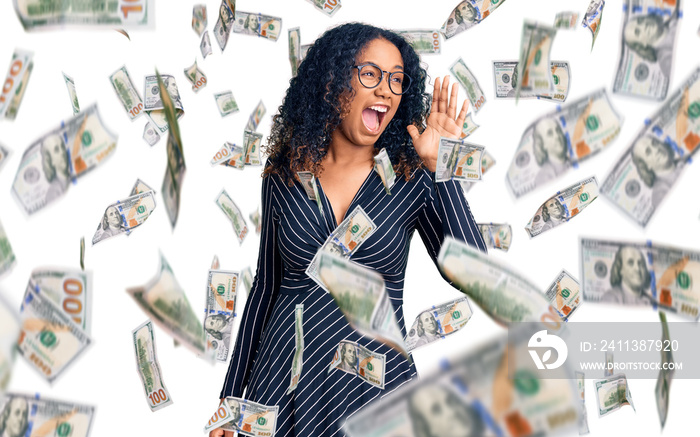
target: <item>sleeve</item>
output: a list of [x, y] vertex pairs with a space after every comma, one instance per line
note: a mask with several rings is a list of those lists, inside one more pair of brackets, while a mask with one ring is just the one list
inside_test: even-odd
[[487, 252], [486, 246], [466, 200], [460, 184], [456, 180], [434, 183], [434, 173], [426, 171], [425, 176], [426, 193], [425, 204], [418, 217], [417, 228], [429, 254], [437, 267], [437, 260], [440, 249], [446, 235], [461, 240], [483, 252]]
[[269, 175], [263, 179], [262, 190], [262, 223], [258, 262], [255, 276], [244, 310], [235, 344], [221, 393], [220, 398], [230, 396], [241, 397], [244, 389], [249, 380], [252, 364], [257, 356], [262, 332], [268, 321], [280, 287], [282, 272], [282, 262], [277, 243], [277, 223], [274, 219], [272, 190], [274, 186], [273, 175]]

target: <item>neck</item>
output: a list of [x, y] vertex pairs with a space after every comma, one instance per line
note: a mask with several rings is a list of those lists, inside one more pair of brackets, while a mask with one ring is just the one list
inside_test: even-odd
[[374, 146], [363, 146], [357, 145], [348, 140], [340, 131], [340, 129], [336, 129], [332, 136], [324, 161], [334, 166], [353, 167], [359, 167], [368, 165], [373, 165], [374, 150]]

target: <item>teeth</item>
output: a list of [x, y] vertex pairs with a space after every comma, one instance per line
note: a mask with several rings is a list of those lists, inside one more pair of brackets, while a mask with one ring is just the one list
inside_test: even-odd
[[381, 106], [370, 106], [370, 109], [372, 109], [378, 112], [386, 113], [388, 109], [387, 107]]

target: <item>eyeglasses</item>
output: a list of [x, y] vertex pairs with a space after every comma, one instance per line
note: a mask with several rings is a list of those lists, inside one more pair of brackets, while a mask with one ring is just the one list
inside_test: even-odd
[[376, 88], [382, 82], [385, 72], [388, 76], [388, 83], [391, 92], [396, 95], [402, 95], [409, 89], [411, 82], [410, 76], [400, 71], [390, 73], [387, 71], [381, 70], [377, 65], [369, 63], [359, 65], [352, 67], [358, 69], [358, 79], [363, 86], [370, 89]]

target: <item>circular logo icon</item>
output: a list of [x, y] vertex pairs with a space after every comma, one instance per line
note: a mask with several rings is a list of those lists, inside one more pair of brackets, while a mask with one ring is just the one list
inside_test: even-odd
[[261, 418], [258, 418], [257, 422], [259, 425], [264, 426], [268, 420], [263, 417], [259, 417]]
[[533, 221], [533, 223], [538, 223], [540, 220], [541, 219], [539, 213], [538, 215], [534, 216]]
[[157, 95], [159, 93], [159, 89], [157, 85], [152, 87], [151, 94]]
[[359, 231], [360, 227], [359, 225], [355, 224], [351, 229], [351, 233], [353, 233], [353, 234]]
[[367, 369], [368, 371], [372, 371], [373, 369], [373, 365], [370, 363], [367, 364]]
[[530, 156], [526, 151], [522, 151], [516, 156], [515, 160], [516, 166], [521, 167], [523, 167], [529, 164], [530, 160]]
[[471, 166], [473, 162], [473, 157], [468, 157], [466, 162], [467, 164], [467, 165]]
[[640, 82], [645, 81], [649, 75], [649, 68], [645, 63], [641, 63], [643, 64], [638, 65], [634, 72], [634, 76], [637, 81]]
[[143, 214], [145, 211], [145, 207], [143, 205], [139, 205], [137, 208], [137, 212], [141, 214]]
[[453, 319], [457, 319], [461, 317], [461, 312], [457, 310], [452, 313], [452, 317]]
[[579, 198], [581, 202], [586, 202], [589, 198], [589, 197], [588, 193], [584, 193], [580, 194]]
[[90, 146], [92, 142], [92, 136], [90, 132], [89, 131], [85, 131], [82, 135], [81, 137], [81, 141], [84, 146]]
[[60, 437], [67, 437], [71, 434], [72, 430], [72, 428], [70, 424], [66, 422], [62, 422], [56, 429], [56, 435]]
[[688, 112], [689, 116], [694, 119], [696, 119], [699, 115], [700, 117], [700, 103], [696, 101], [689, 105]]
[[597, 261], [594, 265], [594, 272], [597, 277], [602, 278], [606, 277], [608, 270], [607, 265], [602, 261]]
[[570, 295], [570, 290], [569, 290], [565, 288], [561, 291], [561, 295], [565, 298], [568, 298]]
[[225, 293], [225, 286], [220, 284], [220, 285], [217, 286], [217, 294], [222, 295]]
[[594, 115], [590, 115], [586, 120], [586, 124], [587, 128], [591, 131], [593, 131], [597, 130], [600, 124], [598, 118]]
[[558, 85], [560, 80], [558, 76], [557, 75], [553, 75], [553, 81], [555, 85]]
[[36, 183], [39, 179], [40, 175], [39, 176], [39, 171], [37, 168], [33, 167], [29, 167], [24, 173], [23, 177], [24, 181], [30, 184], [32, 184]]
[[681, 271], [677, 276], [677, 282], [679, 286], [683, 289], [687, 289], [689, 288], [691, 283], [690, 276], [685, 271]]
[[519, 370], [515, 372], [514, 379], [514, 384], [518, 392], [525, 395], [532, 395], [536, 394], [539, 390], [539, 382], [535, 376], [530, 372], [526, 370]]
[[50, 348], [56, 343], [57, 339], [56, 335], [51, 331], [47, 330], [40, 332], [40, 341], [45, 347]]
[[626, 193], [628, 197], [633, 198], [639, 195], [641, 188], [640, 184], [638, 180], [631, 180], [626, 183], [625, 188], [625, 193]]
[[538, 66], [541, 60], [542, 54], [541, 50], [538, 49], [535, 55], [534, 60], [534, 64]]
[[508, 84], [510, 81], [510, 76], [507, 74], [503, 74], [502, 77], [502, 82], [506, 84]]

